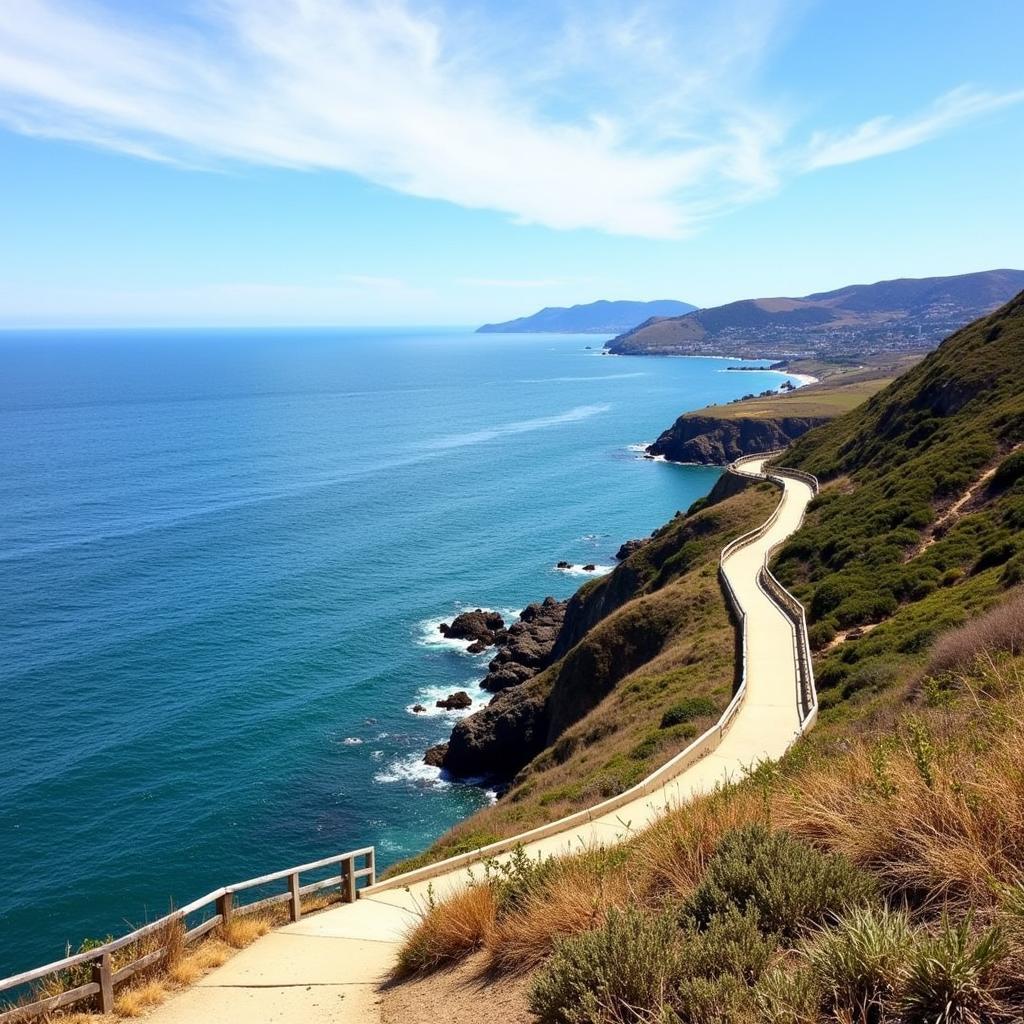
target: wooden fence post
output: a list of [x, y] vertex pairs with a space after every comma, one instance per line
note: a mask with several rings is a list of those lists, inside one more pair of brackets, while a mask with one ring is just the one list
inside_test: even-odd
[[234, 898], [232, 892], [226, 892], [217, 898], [216, 903], [216, 907], [217, 913], [222, 917], [221, 926], [225, 928], [229, 925], [233, 912]]
[[355, 860], [350, 855], [341, 862], [342, 887], [343, 891], [343, 901], [347, 903], [355, 902], [356, 895]]
[[114, 997], [111, 954], [105, 951], [100, 958], [98, 963], [93, 963], [92, 970], [93, 982], [99, 984], [100, 988], [99, 995], [100, 1012], [104, 1014], [112, 1014], [114, 1007]]
[[371, 872], [368, 878], [367, 885], [371, 886], [376, 883], [375, 862], [375, 848], [370, 848], [365, 855], [365, 860], [366, 866]]
[[290, 894], [289, 907], [289, 915], [292, 922], [300, 920], [301, 916], [300, 891], [300, 880], [298, 872], [293, 872], [289, 877], [289, 890]]

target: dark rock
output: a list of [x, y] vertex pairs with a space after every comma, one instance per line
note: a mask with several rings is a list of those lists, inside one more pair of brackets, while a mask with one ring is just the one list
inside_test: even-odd
[[423, 760], [429, 766], [441, 768], [444, 764], [445, 757], [447, 753], [449, 745], [446, 741], [427, 748]]
[[497, 634], [504, 630], [504, 621], [499, 613], [478, 609], [461, 613], [450, 623], [440, 623], [439, 630], [446, 638], [471, 641], [480, 641], [487, 647], [495, 642]]
[[484, 652], [490, 644], [486, 643], [481, 639], [479, 639], [472, 642], [467, 649], [468, 653], [477, 654]]
[[596, 570], [596, 564], [590, 563], [583, 566], [583, 571], [588, 572], [592, 572]]
[[724, 465], [743, 455], [785, 447], [791, 442], [812, 428], [828, 421], [829, 417], [787, 417], [761, 418], [750, 417], [720, 418], [685, 413], [648, 448], [648, 453], [653, 456], [661, 455], [672, 461], [687, 463]]
[[425, 706], [419, 703], [418, 703], [413, 706], [412, 711], [417, 714], [423, 713], [427, 710]]
[[617, 561], [623, 561], [640, 549], [648, 541], [645, 539], [632, 539], [624, 542], [618, 550], [615, 557]]
[[472, 706], [472, 700], [466, 691], [458, 691], [451, 694], [446, 698], [441, 700], [436, 701], [436, 707], [442, 708], [448, 710], [460, 710], [468, 708]]
[[547, 732], [543, 692], [533, 693], [528, 685], [498, 693], [489, 706], [456, 723], [441, 764], [445, 770], [458, 777], [496, 776], [509, 779], [542, 749]]
[[573, 568], [573, 563], [563, 560], [556, 563], [556, 568], [561, 569], [569, 569]]

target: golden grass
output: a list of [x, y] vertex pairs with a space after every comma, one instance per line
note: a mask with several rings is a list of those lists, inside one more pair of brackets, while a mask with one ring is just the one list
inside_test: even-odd
[[601, 926], [610, 908], [637, 903], [654, 907], [684, 901], [698, 884], [723, 834], [753, 822], [784, 830], [824, 850], [839, 853], [874, 876], [892, 900], [926, 916], [951, 909], [990, 922], [1003, 921], [1014, 943], [1015, 983], [1024, 990], [1024, 664], [1024, 659], [989, 660], [960, 682], [958, 699], [948, 706], [918, 707], [875, 723], [872, 732], [848, 732], [842, 753], [812, 749], [785, 767], [700, 799], [665, 816], [630, 842], [616, 858], [595, 850], [556, 861], [539, 885], [506, 916], [497, 911], [493, 881], [431, 906], [401, 953], [420, 970], [450, 964], [482, 946], [489, 969], [504, 974], [533, 970], [547, 958], [559, 938]]
[[115, 1013], [122, 1017], [133, 1018], [141, 1016], [151, 1008], [163, 1002], [169, 993], [167, 985], [162, 980], [154, 980], [135, 986], [130, 986], [121, 990], [118, 994], [114, 1004]]
[[987, 673], [1000, 687], [1014, 687], [1014, 695], [993, 704], [974, 691], [956, 713], [937, 713], [905, 718], [896, 735], [880, 745], [867, 739], [858, 741], [844, 758], [831, 763], [815, 764], [790, 792], [780, 793], [775, 800], [775, 824], [819, 846], [842, 854], [879, 877], [890, 892], [913, 903], [991, 906], [1001, 886], [1024, 885], [1024, 702], [1013, 666]]
[[527, 896], [522, 907], [498, 919], [484, 937], [488, 967], [500, 973], [524, 973], [536, 967], [548, 956], [559, 938], [601, 926], [611, 908], [623, 909], [630, 901], [628, 876], [621, 864], [602, 869], [599, 853], [595, 855], [582, 854], [559, 863], [557, 869], [541, 887]]
[[696, 799], [681, 812], [669, 814], [644, 831], [632, 844], [635, 851], [636, 865], [634, 872], [636, 883], [646, 898], [687, 897], [697, 885], [723, 833], [742, 825], [767, 821], [768, 811], [763, 795], [749, 789], [729, 789]]
[[251, 913], [241, 915], [237, 914], [225, 925], [220, 928], [221, 937], [228, 945], [236, 949], [245, 948], [258, 938], [268, 933], [275, 925], [275, 915], [266, 913]]
[[394, 972], [396, 977], [404, 977], [416, 973], [424, 973], [452, 963], [480, 948], [494, 927], [497, 909], [493, 888], [488, 884], [473, 884], [438, 903], [433, 903], [423, 911], [420, 921], [408, 935], [400, 952]]

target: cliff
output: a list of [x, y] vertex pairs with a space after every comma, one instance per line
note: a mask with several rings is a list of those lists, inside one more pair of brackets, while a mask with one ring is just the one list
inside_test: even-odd
[[733, 417], [728, 419], [689, 413], [679, 417], [647, 450], [650, 454], [664, 457], [674, 462], [714, 465], [725, 465], [742, 455], [782, 448], [814, 427], [828, 422], [828, 417], [802, 417], [782, 416], [775, 418]]

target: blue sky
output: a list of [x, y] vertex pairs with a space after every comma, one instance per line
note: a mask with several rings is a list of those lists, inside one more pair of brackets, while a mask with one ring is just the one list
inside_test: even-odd
[[548, 0], [540, 3], [317, 0], [5, 0], [0, 46], [0, 325], [475, 323], [598, 298], [679, 298], [705, 306], [756, 295], [795, 294], [891, 277], [948, 274], [1024, 264], [1024, 63], [1024, 6], [1019, 0], [862, 2]]

